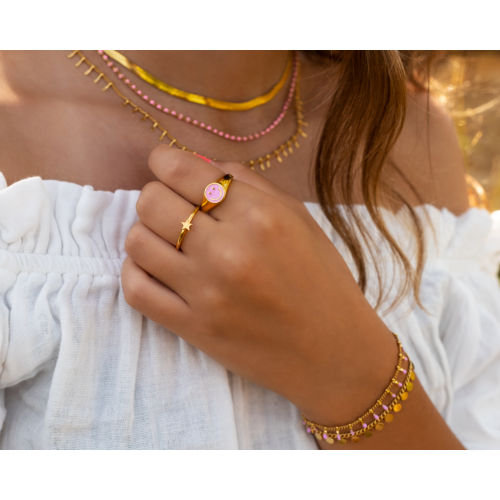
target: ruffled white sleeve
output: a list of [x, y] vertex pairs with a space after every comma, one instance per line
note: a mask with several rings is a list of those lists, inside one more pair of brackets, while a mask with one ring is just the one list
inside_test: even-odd
[[[454, 404], [450, 416], [450, 424], [466, 447], [473, 449], [500, 449], [500, 290], [498, 276], [500, 257], [500, 212], [493, 213], [491, 217], [485, 212], [471, 210], [470, 215], [458, 221], [456, 247], [450, 245], [447, 255], [455, 279], [451, 282], [442, 320], [442, 323], [448, 334], [446, 341], [453, 373]], [[453, 335], [454, 331], [461, 332], [461, 338]]]
[[428, 239], [432, 241], [424, 273], [421, 290], [423, 309], [417, 308], [408, 316], [402, 315], [395, 324], [395, 329], [400, 332], [415, 363], [417, 372], [430, 397], [464, 446], [469, 449], [500, 449], [500, 289], [498, 275], [500, 260], [500, 212], [490, 214], [484, 210], [472, 209], [457, 217], [446, 210], [439, 211], [427, 206], [427, 211], [433, 221], [434, 235], [428, 234]]

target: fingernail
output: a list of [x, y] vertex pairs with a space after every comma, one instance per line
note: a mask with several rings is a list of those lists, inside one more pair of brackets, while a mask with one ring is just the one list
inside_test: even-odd
[[196, 156], [210, 163], [212, 163], [212, 161], [206, 157], [202, 155], [200, 155], [196, 153], [195, 154]]
[[218, 164], [214, 161], [202, 155], [200, 155], [196, 153], [194, 153], [196, 156], [200, 158], [217, 167], [220, 168]]

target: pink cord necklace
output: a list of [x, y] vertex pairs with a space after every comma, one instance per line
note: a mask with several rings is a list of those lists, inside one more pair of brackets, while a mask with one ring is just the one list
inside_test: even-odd
[[245, 142], [260, 138], [273, 130], [284, 118], [291, 104], [295, 92], [298, 73], [298, 56], [295, 52], [293, 71], [287, 98], [277, 118], [267, 128], [255, 133], [242, 136], [238, 136], [227, 133], [197, 120], [189, 117], [163, 106], [151, 99], [141, 90], [120, 72], [120, 68], [114, 64], [102, 50], [97, 50], [99, 54], [106, 63], [109, 68], [116, 74], [118, 79], [122, 81], [132, 90], [150, 105], [161, 111], [189, 124], [228, 140], [240, 142]]

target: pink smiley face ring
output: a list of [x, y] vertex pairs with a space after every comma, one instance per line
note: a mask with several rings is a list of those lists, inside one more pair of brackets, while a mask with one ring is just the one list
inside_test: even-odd
[[231, 174], [226, 174], [225, 176], [218, 180], [205, 187], [203, 200], [201, 206], [201, 211], [206, 213], [207, 212], [222, 202], [225, 198], [230, 185], [233, 178]]
[[205, 189], [205, 196], [209, 202], [214, 203], [220, 203], [224, 198], [226, 193], [223, 186], [218, 183], [213, 183], [208, 185]]

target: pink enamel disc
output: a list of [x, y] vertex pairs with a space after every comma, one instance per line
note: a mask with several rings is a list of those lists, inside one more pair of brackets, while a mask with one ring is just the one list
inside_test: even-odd
[[205, 196], [208, 201], [212, 203], [217, 203], [221, 202], [224, 198], [226, 193], [222, 185], [218, 183], [211, 183], [206, 187], [205, 192]]

